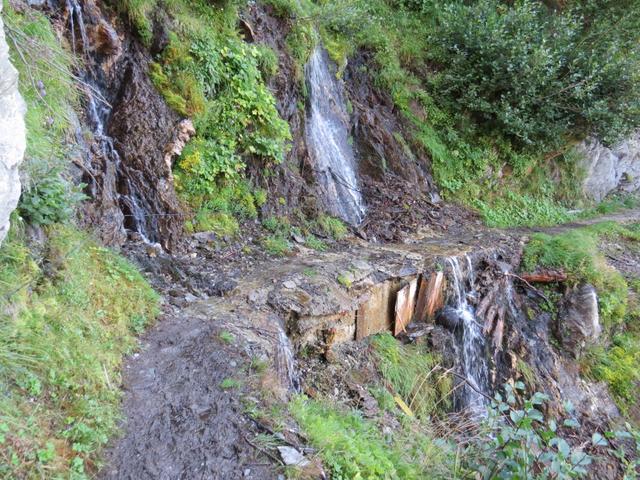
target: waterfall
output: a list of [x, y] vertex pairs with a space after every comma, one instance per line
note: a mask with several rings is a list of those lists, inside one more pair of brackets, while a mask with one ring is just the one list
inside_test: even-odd
[[306, 128], [306, 137], [310, 155], [314, 165], [316, 178], [324, 193], [324, 199], [330, 212], [353, 225], [357, 225], [363, 221], [365, 210], [356, 175], [356, 161], [353, 147], [350, 142], [348, 132], [349, 118], [341, 86], [331, 70], [327, 52], [319, 45], [314, 51], [306, 67], [306, 78], [308, 87], [310, 107], [307, 115]]
[[140, 205], [141, 196], [136, 192], [128, 178], [122, 178], [121, 165], [121, 159], [114, 145], [113, 139], [106, 134], [105, 125], [111, 115], [111, 107], [107, 101], [96, 75], [91, 69], [89, 38], [84, 20], [82, 7], [77, 0], [67, 0], [66, 4], [69, 15], [71, 42], [74, 53], [76, 53], [76, 28], [79, 32], [82, 45], [82, 52], [87, 68], [80, 76], [85, 89], [86, 99], [86, 112], [93, 135], [106, 162], [110, 162], [114, 165], [118, 183], [123, 183], [126, 193], [118, 193], [118, 200], [125, 219], [125, 225], [132, 230], [138, 232], [145, 242], [150, 243], [156, 240], [155, 236], [147, 230], [147, 213]]
[[461, 390], [459, 400], [462, 407], [467, 409], [474, 415], [481, 416], [485, 414], [487, 401], [483, 394], [489, 394], [488, 379], [488, 371], [486, 355], [486, 342], [482, 331], [482, 327], [477, 320], [473, 308], [468, 301], [468, 297], [474, 294], [474, 275], [473, 268], [470, 258], [465, 254], [466, 272], [461, 266], [457, 257], [447, 258], [447, 263], [450, 269], [453, 283], [453, 296], [449, 302], [451, 307], [454, 308], [459, 320], [458, 338], [461, 344], [462, 360], [461, 358], [462, 373], [466, 381]]
[[300, 380], [298, 374], [292, 345], [290, 340], [286, 333], [284, 328], [279, 319], [275, 321], [278, 329], [278, 342], [276, 356], [276, 371], [282, 378], [286, 378], [288, 384], [289, 390], [296, 393], [300, 393]]

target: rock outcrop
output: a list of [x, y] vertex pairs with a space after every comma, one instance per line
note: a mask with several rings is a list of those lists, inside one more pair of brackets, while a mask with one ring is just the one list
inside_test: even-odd
[[[9, 50], [4, 33], [3, 21], [0, 15], [0, 244], [4, 240], [10, 225], [9, 219], [12, 212], [16, 207], [21, 191], [18, 167], [22, 161], [26, 146], [26, 135], [24, 117], [26, 106], [18, 90], [18, 73], [11, 63], [9, 56]], [[0, 14], [2, 10], [2, 4], [0, 4]]]
[[582, 165], [586, 172], [586, 177], [583, 184], [583, 191], [590, 198], [599, 202], [609, 193], [616, 190], [632, 192], [640, 190], [640, 130], [629, 138], [612, 147], [607, 147], [595, 139], [589, 139], [578, 146], [578, 151], [583, 154]]
[[576, 358], [580, 357], [584, 348], [597, 340], [601, 332], [598, 309], [598, 302], [596, 290], [592, 285], [583, 284], [569, 291], [565, 296], [560, 306], [556, 328], [556, 333], [563, 349]]

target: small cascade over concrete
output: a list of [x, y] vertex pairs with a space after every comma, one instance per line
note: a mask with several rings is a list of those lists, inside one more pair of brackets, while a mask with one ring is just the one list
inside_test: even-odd
[[[91, 67], [90, 56], [90, 42], [84, 19], [82, 5], [76, 0], [67, 0], [67, 9], [69, 13], [69, 26], [72, 46], [74, 53], [81, 53], [87, 65], [86, 70], [80, 74], [86, 96], [86, 112], [91, 130], [100, 149], [100, 153], [110, 165], [115, 172], [118, 203], [122, 212], [124, 226], [130, 230], [138, 233], [146, 243], [157, 242], [156, 234], [148, 228], [147, 213], [141, 206], [142, 195], [134, 189], [129, 179], [122, 176], [121, 171], [121, 159], [114, 145], [114, 140], [106, 132], [106, 126], [112, 111], [111, 105], [106, 101], [106, 95], [101, 86], [96, 74]], [[82, 51], [76, 52], [77, 38], [78, 33]]]
[[468, 297], [474, 294], [474, 275], [473, 266], [469, 256], [464, 255], [465, 264], [464, 268], [457, 257], [446, 258], [446, 262], [451, 272], [452, 288], [453, 295], [448, 302], [458, 320], [457, 336], [461, 344], [462, 357], [461, 362], [465, 383], [461, 388], [462, 392], [459, 398], [459, 407], [468, 409], [473, 415], [484, 415], [486, 406], [486, 399], [483, 394], [489, 394], [488, 381], [488, 371], [486, 355], [486, 343], [481, 326], [477, 319], [473, 308], [468, 301]]
[[354, 149], [349, 140], [349, 120], [342, 87], [331, 70], [328, 53], [319, 45], [314, 51], [306, 68], [306, 77], [309, 93], [309, 109], [306, 122], [306, 137], [310, 156], [314, 166], [316, 179], [322, 190], [326, 208], [333, 214], [353, 225], [359, 225], [364, 218], [365, 208], [357, 179]]

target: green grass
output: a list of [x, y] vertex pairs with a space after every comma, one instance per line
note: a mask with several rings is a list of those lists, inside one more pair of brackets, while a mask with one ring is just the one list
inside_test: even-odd
[[19, 89], [27, 104], [25, 120], [27, 132], [27, 147], [24, 162], [21, 166], [23, 193], [19, 206], [20, 214], [34, 223], [47, 224], [66, 219], [72, 215], [73, 207], [82, 196], [78, 192], [79, 188], [66, 176], [67, 156], [70, 145], [72, 109], [78, 105], [78, 91], [71, 70], [74, 59], [61, 45], [47, 17], [41, 13], [28, 8], [16, 11], [5, 1], [4, 8], [4, 18], [11, 60], [19, 72]]
[[233, 344], [235, 341], [235, 336], [231, 333], [227, 331], [223, 331], [221, 332], [220, 332], [218, 336], [219, 336], [220, 340], [227, 344]]
[[0, 476], [8, 478], [87, 478], [97, 468], [100, 450], [115, 431], [120, 409], [120, 369], [123, 356], [136, 348], [135, 338], [158, 313], [158, 297], [138, 272], [125, 260], [107, 249], [100, 247], [88, 236], [69, 226], [52, 226], [47, 229], [48, 240], [46, 254], [43, 262], [27, 248], [18, 226], [14, 226], [0, 253], [0, 383], [4, 392], [0, 402], [0, 428], [3, 432], [0, 453]]
[[270, 254], [276, 256], [284, 256], [291, 252], [291, 245], [288, 240], [284, 237], [276, 234], [277, 235], [270, 235], [266, 237], [262, 240], [262, 244], [266, 251]]
[[451, 478], [454, 463], [450, 446], [443, 442], [438, 442], [431, 438], [425, 430], [418, 428], [417, 422], [408, 421], [406, 425], [392, 433], [384, 434], [374, 421], [364, 419], [358, 411], [299, 396], [289, 404], [290, 411], [313, 446], [318, 450], [324, 465], [331, 473], [331, 478], [335, 480], [368, 479], [394, 479], [401, 480]]
[[320, 215], [317, 220], [318, 227], [324, 234], [336, 240], [340, 240], [344, 238], [348, 233], [348, 229], [340, 219], [326, 215]]
[[627, 304], [628, 286], [622, 275], [616, 270], [608, 265], [605, 258], [598, 248], [599, 237], [606, 235], [620, 235], [626, 228], [610, 223], [606, 223], [590, 227], [572, 230], [558, 235], [535, 234], [525, 248], [522, 267], [526, 270], [533, 271], [538, 267], [559, 268], [564, 270], [568, 274], [570, 283], [590, 283], [598, 290], [600, 316], [604, 329], [609, 330], [623, 322], [627, 311]]
[[228, 390], [240, 388], [242, 386], [242, 382], [238, 380], [230, 378], [225, 378], [220, 384], [220, 388], [224, 390]]
[[445, 411], [450, 405], [450, 401], [452, 384], [450, 376], [444, 375], [438, 367], [439, 358], [433, 354], [422, 351], [420, 346], [412, 345], [403, 345], [390, 334], [386, 333], [375, 336], [372, 340], [372, 344], [375, 360], [378, 368], [384, 378], [417, 416], [425, 418], [440, 411]]

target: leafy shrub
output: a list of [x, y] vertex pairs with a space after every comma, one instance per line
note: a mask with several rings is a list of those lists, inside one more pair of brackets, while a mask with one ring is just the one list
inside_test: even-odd
[[[481, 478], [488, 479], [500, 478], [507, 479], [519, 478], [538, 479], [554, 478], [560, 480], [586, 476], [588, 466], [592, 463], [592, 458], [580, 448], [572, 448], [567, 441], [558, 435], [559, 427], [556, 420], [551, 419], [547, 421], [542, 413], [543, 405], [548, 398], [545, 394], [537, 393], [523, 402], [521, 407], [517, 406], [515, 390], [524, 390], [524, 384], [517, 382], [514, 389], [511, 385], [505, 385], [505, 398], [498, 393], [488, 409], [488, 415], [485, 423], [486, 433], [475, 441], [463, 457], [472, 471], [477, 471]], [[571, 429], [579, 426], [575, 420], [569, 418], [563, 422], [562, 427]], [[596, 446], [600, 437], [594, 437]], [[569, 415], [572, 409], [568, 404]]]
[[31, 178], [31, 185], [24, 190], [19, 203], [18, 210], [21, 216], [31, 223], [37, 225], [49, 225], [67, 220], [73, 216], [75, 205], [86, 197], [79, 191], [80, 187], [75, 186], [64, 178], [59, 172], [49, 171], [42, 174], [40, 179]]
[[[441, 103], [452, 109], [471, 113], [477, 123], [505, 134], [522, 145], [533, 144], [558, 145], [569, 135], [595, 133], [607, 140], [615, 139], [640, 122], [638, 111], [639, 86], [636, 73], [639, 60], [636, 44], [638, 38], [630, 18], [640, 19], [640, 9], [631, 6], [625, 11], [605, 7], [596, 17], [584, 18], [580, 9], [569, 9], [561, 12], [550, 10], [540, 2], [524, 1], [508, 6], [497, 0], [481, 0], [473, 3], [451, 2], [443, 6], [437, 27], [430, 37], [432, 58], [440, 64], [440, 72], [432, 80], [432, 90]], [[611, 29], [610, 24], [617, 24], [616, 29]]]
[[277, 71], [277, 55], [266, 46], [247, 45], [236, 32], [237, 2], [231, 1], [215, 7], [203, 1], [187, 2], [177, 0], [165, 6], [172, 19], [171, 27], [175, 30], [169, 36], [169, 44], [149, 70], [152, 80], [169, 105], [183, 115], [192, 116], [197, 135], [184, 150], [174, 169], [177, 190], [185, 201], [195, 209], [234, 215], [238, 218], [253, 218], [257, 215], [252, 193], [248, 191], [244, 180], [245, 160], [249, 158], [258, 165], [267, 168], [282, 161], [290, 138], [288, 124], [279, 117], [273, 96], [265, 85], [265, 79]]

